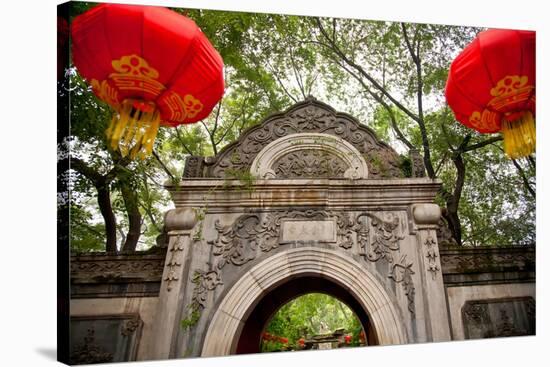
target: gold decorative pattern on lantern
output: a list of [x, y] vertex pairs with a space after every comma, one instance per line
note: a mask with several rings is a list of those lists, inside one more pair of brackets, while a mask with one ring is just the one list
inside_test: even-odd
[[512, 75], [514, 76], [507, 76], [497, 82], [496, 86], [489, 91], [494, 98], [488, 104], [488, 106], [498, 111], [505, 107], [527, 101], [530, 97], [535, 87], [532, 85], [528, 85], [528, 77], [526, 76]]
[[101, 84], [97, 79], [92, 79], [91, 84], [93, 90], [98, 97], [110, 105], [116, 108], [120, 105], [120, 103], [117, 90], [109, 85], [109, 83], [105, 80], [101, 81]]
[[523, 104], [530, 99], [534, 102], [535, 96], [533, 92], [535, 87], [532, 85], [528, 85], [528, 76], [512, 75], [514, 76], [507, 76], [497, 82], [496, 86], [490, 90], [490, 94], [494, 97], [489, 102], [486, 109], [481, 112], [475, 111], [469, 116], [469, 122], [478, 129], [486, 131], [496, 131], [500, 130], [502, 122], [500, 113], [504, 113], [504, 108], [508, 109], [514, 105], [518, 105], [518, 107], [524, 107], [518, 104]]
[[497, 131], [500, 129], [501, 121], [498, 114], [485, 108], [482, 112], [474, 111], [469, 118], [469, 122], [478, 129], [484, 131]]
[[203, 108], [203, 104], [196, 98], [190, 94], [186, 94], [183, 98], [178, 94], [172, 91], [165, 99], [167, 108], [170, 110], [170, 115], [169, 120], [182, 121], [185, 119], [195, 117]]
[[112, 65], [113, 69], [118, 72], [108, 75], [114, 82], [117, 88], [124, 90], [134, 90], [138, 92], [145, 92], [157, 97], [162, 91], [166, 89], [163, 84], [156, 80], [160, 76], [157, 70], [149, 66], [146, 60], [134, 54], [121, 57], [119, 60], [113, 60]]

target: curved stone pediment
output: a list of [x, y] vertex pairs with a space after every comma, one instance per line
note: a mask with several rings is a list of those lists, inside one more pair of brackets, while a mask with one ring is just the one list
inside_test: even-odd
[[[284, 112], [275, 114], [268, 117], [259, 124], [252, 127], [244, 132], [238, 140], [228, 145], [217, 156], [208, 158], [192, 156], [187, 158], [183, 178], [201, 177], [220, 178], [231, 178], [234, 173], [241, 173], [253, 171], [252, 165], [259, 153], [271, 143], [289, 135], [305, 133], [309, 134], [316, 133], [336, 137], [352, 145], [366, 163], [369, 179], [400, 178], [406, 177], [401, 166], [401, 161], [397, 152], [388, 145], [378, 139], [373, 131], [348, 114], [338, 112], [328, 105], [318, 101], [312, 97], [308, 97], [305, 101], [297, 103]], [[411, 155], [412, 177], [424, 177], [424, 168], [419, 158]], [[342, 162], [338, 161], [333, 163], [337, 173]], [[320, 172], [321, 176], [315, 177], [326, 177], [326, 173]], [[293, 177], [294, 173], [280, 176]], [[315, 160], [311, 155], [306, 159]], [[288, 161], [293, 157], [287, 156]]]
[[285, 136], [270, 143], [257, 154], [251, 166], [251, 174], [261, 179], [278, 178], [333, 178], [364, 179], [368, 177], [368, 167], [360, 152], [351, 144], [336, 136], [316, 133], [299, 133]]

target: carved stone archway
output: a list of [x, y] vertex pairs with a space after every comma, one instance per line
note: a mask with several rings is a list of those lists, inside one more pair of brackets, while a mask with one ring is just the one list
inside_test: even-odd
[[[432, 203], [441, 183], [423, 177], [412, 154], [408, 174], [402, 158], [369, 129], [347, 114], [337, 112], [329, 106], [313, 99], [308, 99], [266, 119], [242, 134], [239, 140], [227, 146], [215, 157], [190, 157], [187, 161], [182, 182], [168, 185], [176, 208], [166, 214], [165, 224], [168, 240], [168, 248], [155, 323], [155, 342], [150, 351], [151, 358], [173, 358], [182, 356], [221, 355], [237, 353], [240, 339], [249, 347], [258, 331], [245, 329], [249, 316], [257, 310], [266, 316], [270, 311], [261, 303], [282, 287], [292, 287], [294, 279], [299, 278], [313, 287], [315, 280], [324, 279], [345, 291], [352, 303], [356, 300], [369, 323], [367, 329], [375, 331], [375, 339], [379, 345], [450, 340], [446, 304], [435, 232], [440, 215], [439, 207]], [[334, 171], [326, 172], [316, 166], [335, 162]], [[248, 180], [247, 173], [256, 174], [261, 177]]]
[[398, 307], [394, 303], [379, 280], [359, 263], [335, 250], [317, 247], [302, 247], [281, 252], [258, 264], [241, 276], [239, 280], [226, 294], [213, 316], [206, 334], [201, 355], [206, 356], [219, 356], [233, 354], [241, 331], [248, 316], [254, 307], [260, 300], [264, 294], [290, 278], [312, 275], [324, 277], [346, 288], [356, 299], [369, 315], [373, 326], [377, 333], [378, 340], [381, 345], [402, 344], [409, 342], [407, 336]]

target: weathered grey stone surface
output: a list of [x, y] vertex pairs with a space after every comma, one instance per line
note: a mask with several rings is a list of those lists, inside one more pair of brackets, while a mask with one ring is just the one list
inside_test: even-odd
[[119, 254], [115, 255], [102, 253], [71, 256], [71, 298], [94, 298], [127, 297], [158, 297], [166, 253], [165, 249], [157, 249], [144, 253]]
[[122, 315], [87, 316], [76, 316], [71, 318], [70, 327], [72, 342], [70, 346], [70, 360], [71, 364], [86, 364], [112, 362], [119, 362], [135, 360], [138, 342], [141, 335], [142, 322], [137, 314], [130, 314]]
[[[158, 304], [158, 297], [126, 297], [122, 294], [117, 298], [84, 298], [72, 299], [70, 303], [71, 311], [71, 317], [76, 320], [81, 319], [97, 320], [118, 318], [121, 319], [134, 319], [139, 320], [139, 329], [135, 336], [135, 350], [126, 356], [132, 360], [146, 360], [151, 358], [151, 351], [148, 349], [155, 344], [153, 331], [154, 319]], [[109, 338], [109, 335], [101, 335], [100, 329], [95, 329], [94, 338]], [[76, 335], [74, 339], [72, 338], [71, 343], [82, 344], [86, 342], [83, 338], [79, 339]], [[90, 341], [90, 347], [94, 346], [96, 342]], [[125, 342], [124, 337], [120, 341]], [[104, 351], [111, 353], [108, 349]]]
[[[536, 298], [535, 285], [535, 248], [530, 246], [469, 248], [451, 247], [442, 247], [441, 252], [441, 259], [447, 296], [453, 340], [490, 337], [525, 335], [531, 335], [535, 333], [535, 312], [528, 314], [527, 310], [533, 310]], [[472, 321], [468, 314], [468, 309], [485, 309], [485, 314], [477, 323]], [[499, 314], [504, 309], [504, 315]]]

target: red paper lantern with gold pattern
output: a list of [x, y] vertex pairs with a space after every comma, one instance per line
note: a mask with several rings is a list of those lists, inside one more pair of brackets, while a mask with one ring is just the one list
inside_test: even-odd
[[445, 91], [447, 101], [459, 122], [482, 133], [493, 133], [501, 131], [504, 139], [504, 149], [507, 156], [513, 159], [529, 155], [534, 152], [536, 143], [535, 130], [535, 38], [535, 32], [515, 30], [492, 29], [481, 32], [455, 59], [451, 65]]
[[72, 24], [73, 60], [79, 72], [91, 85], [96, 96], [114, 108], [116, 113], [107, 132], [111, 147], [119, 150], [124, 155], [145, 157], [151, 152], [159, 125], [174, 126], [196, 122], [207, 117], [224, 93], [223, 60], [200, 29], [191, 19], [163, 7], [113, 4], [101, 4], [75, 18]]

